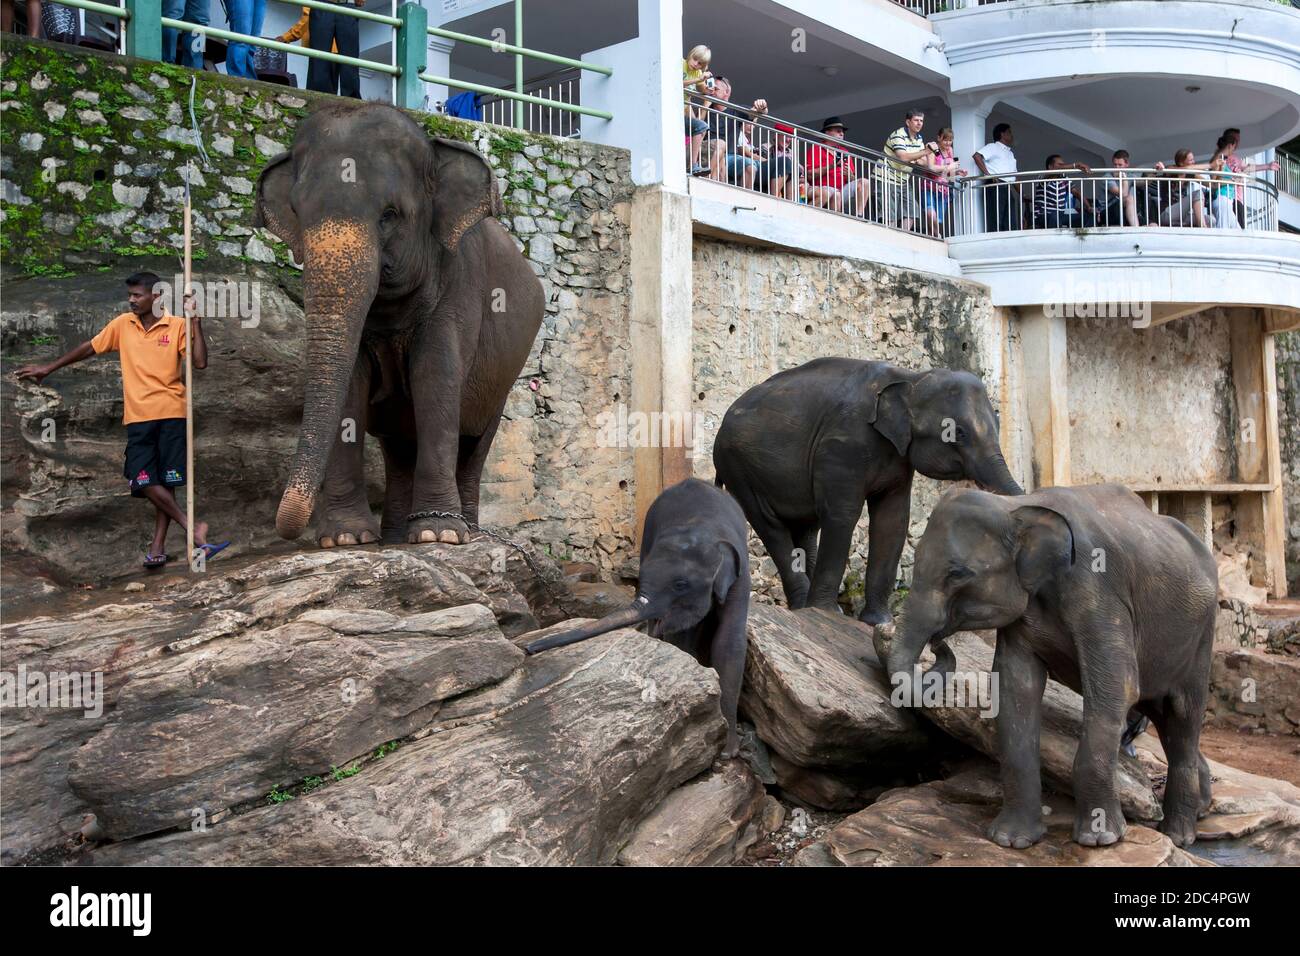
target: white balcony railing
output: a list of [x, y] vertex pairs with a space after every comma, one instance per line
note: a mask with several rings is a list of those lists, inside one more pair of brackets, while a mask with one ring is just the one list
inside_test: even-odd
[[1300, 200], [1300, 158], [1278, 148], [1275, 157], [1280, 166], [1274, 179], [1278, 190]]
[[955, 236], [1026, 229], [1077, 229], [1099, 227], [1162, 227], [1232, 231], [1278, 231], [1278, 188], [1260, 177], [1196, 169], [1112, 169], [1032, 171], [1003, 176], [980, 176], [963, 179], [954, 193], [950, 216]]
[[[945, 235], [942, 210], [948, 206], [949, 181], [866, 147], [769, 116], [756, 114], [741, 105], [692, 94], [698, 117], [703, 123], [700, 166], [693, 174], [793, 203], [804, 204], [833, 214], [938, 239]], [[688, 137], [685, 160], [691, 172], [693, 147]]]
[[[560, 137], [575, 138], [580, 136], [580, 115], [573, 112], [525, 102], [522, 106], [524, 130]], [[525, 85], [524, 94], [568, 104], [580, 105], [580, 72], [576, 70], [565, 70]], [[482, 118], [484, 122], [500, 126], [511, 127], [515, 126], [514, 113], [517, 104], [508, 98], [487, 96], [482, 103]]]

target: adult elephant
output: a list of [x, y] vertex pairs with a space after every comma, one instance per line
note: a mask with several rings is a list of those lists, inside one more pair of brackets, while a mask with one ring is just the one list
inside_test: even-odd
[[[381, 104], [343, 101], [318, 109], [299, 126], [291, 150], [270, 161], [258, 180], [255, 223], [282, 237], [302, 264], [307, 330], [305, 403], [299, 442], [276, 518], [278, 532], [290, 540], [299, 536], [316, 510], [318, 544], [327, 547], [387, 540], [466, 542], [478, 515], [480, 478], [508, 393], [528, 355], [545, 310], [541, 284], [496, 216], [504, 210], [490, 167], [479, 153], [465, 144], [430, 136], [403, 112]], [[365, 494], [363, 451], [366, 431], [382, 442], [386, 474], [382, 527], [376, 524]]]
[[[939, 369], [919, 373], [882, 362], [835, 357], [818, 359], [779, 373], [747, 391], [727, 410], [712, 451], [718, 483], [734, 494], [777, 567], [789, 606], [835, 609], [854, 530], [865, 503], [870, 513], [863, 621], [874, 624], [890, 621], [888, 603], [908, 529], [913, 471], [944, 480], [972, 479], [987, 490], [1014, 495], [1022, 494], [1001, 453], [995, 416], [983, 383], [971, 373]], [[796, 547], [802, 550], [803, 570], [798, 567]]]

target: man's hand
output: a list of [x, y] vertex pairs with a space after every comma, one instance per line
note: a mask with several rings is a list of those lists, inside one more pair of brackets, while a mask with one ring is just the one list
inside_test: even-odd
[[757, 99], [753, 102], [752, 111], [754, 112], [764, 114], [768, 112], [768, 105], [765, 99]]
[[19, 380], [29, 379], [40, 385], [43, 379], [54, 370], [44, 365], [27, 365], [16, 371], [16, 378]]
[[196, 298], [193, 292], [185, 294], [183, 298], [183, 312], [185, 316], [197, 321], [201, 319]]
[[1154, 168], [1157, 172], [1163, 172], [1166, 167], [1164, 163], [1159, 161], [1155, 163]]
[[1086, 174], [1091, 174], [1091, 170], [1089, 166], [1081, 162], [1077, 162], [1073, 164], [1073, 168]]

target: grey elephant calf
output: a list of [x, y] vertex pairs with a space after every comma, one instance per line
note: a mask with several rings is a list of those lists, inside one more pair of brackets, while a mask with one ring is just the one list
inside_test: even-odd
[[715, 668], [719, 677], [722, 713], [728, 724], [728, 737], [722, 756], [730, 759], [738, 754], [737, 710], [747, 647], [746, 629], [750, 590], [746, 523], [738, 504], [726, 493], [698, 479], [688, 479], [661, 492], [647, 512], [641, 546], [639, 585], [636, 600], [628, 607], [581, 629], [559, 633], [530, 643], [524, 649], [528, 655], [577, 642], [617, 629], [654, 620], [654, 635], [693, 655], [701, 665]]
[[916, 552], [913, 582], [897, 633], [883, 626], [873, 636], [877, 652], [892, 678], [909, 677], [924, 647], [934, 641], [939, 671], [951, 670], [954, 657], [942, 640], [957, 630], [998, 629], [994, 668], [999, 676], [1000, 704], [997, 723], [1004, 806], [988, 832], [999, 845], [1026, 848], [1042, 838], [1040, 758], [1041, 700], [1048, 674], [1083, 694], [1083, 730], [1073, 769], [1076, 816], [1073, 839], [1084, 845], [1108, 845], [1122, 839], [1126, 827], [1115, 787], [1118, 752], [1130, 707], [1149, 718], [1157, 729], [1170, 763], [1160, 827], [1178, 847], [1194, 843], [1197, 819], [1211, 804], [1211, 774], [1198, 746], [1206, 702], [1217, 604], [1217, 570], [1211, 551], [1180, 521], [1152, 513], [1135, 493], [1116, 485], [1050, 488], [1012, 499], [966, 489], [948, 493], [934, 510]]

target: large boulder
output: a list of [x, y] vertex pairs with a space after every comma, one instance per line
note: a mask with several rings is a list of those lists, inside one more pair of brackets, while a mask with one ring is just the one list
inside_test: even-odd
[[751, 604], [748, 625], [749, 640], [740, 708], [754, 724], [761, 739], [791, 765], [822, 770], [843, 770], [858, 773], [877, 767], [887, 774], [926, 750], [932, 739], [917, 716], [890, 704], [890, 687], [871, 647], [870, 629], [852, 618], [812, 609], [793, 611], [768, 605]]
[[721, 866], [739, 862], [747, 850], [763, 836], [763, 811], [766, 795], [764, 787], [743, 761], [733, 760], [675, 790], [638, 825], [631, 838], [617, 856], [621, 865], [643, 866]]
[[360, 772], [284, 803], [237, 815], [199, 832], [184, 832], [105, 846], [90, 855], [95, 864], [546, 864], [612, 864], [640, 821], [680, 785], [706, 771], [719, 753], [725, 737], [716, 675], [670, 645], [631, 631], [616, 631], [597, 639], [530, 657], [504, 681], [449, 701], [423, 737], [363, 766]]
[[67, 784], [71, 755], [103, 729], [115, 710], [119, 693], [133, 675], [165, 656], [183, 656], [223, 638], [282, 625], [313, 609], [352, 610], [379, 609], [410, 614], [477, 603], [491, 609], [501, 631], [509, 636], [564, 618], [564, 589], [558, 569], [536, 553], [527, 562], [517, 551], [485, 538], [461, 546], [430, 544], [384, 549], [374, 547], [307, 551], [254, 560], [214, 561], [200, 578], [153, 586], [118, 603], [93, 605], [64, 614], [22, 618], [11, 611], [2, 632], [7, 670], [22, 666], [28, 673], [98, 675], [101, 681], [95, 709], [87, 716], [83, 708], [7, 708], [0, 729], [0, 770], [5, 782], [5, 811], [0, 822], [0, 860], [7, 864], [75, 841], [91, 809]]
[[793, 861], [798, 866], [1196, 866], [1199, 861], [1156, 830], [1130, 823], [1123, 842], [1106, 848], [1085, 848], [1071, 841], [1074, 807], [1069, 798], [1048, 792], [1044, 794], [1047, 834], [1036, 846], [1022, 850], [1004, 848], [986, 838], [986, 830], [1000, 810], [1001, 794], [996, 765], [982, 759], [948, 778], [886, 793], [869, 807], [847, 818], [797, 854]]
[[524, 657], [502, 634], [491, 612], [484, 605], [472, 604], [403, 618], [380, 610], [312, 610], [281, 627], [208, 641], [189, 653], [165, 656], [136, 671], [117, 697], [113, 719], [70, 760], [68, 784], [92, 808], [103, 835], [121, 839], [190, 822], [197, 811], [206, 817], [344, 763], [426, 726], [436, 715], [442, 701], [503, 679]]
[[[1044, 780], [1068, 793], [1072, 792], [1072, 769], [1082, 730], [1083, 701], [1080, 695], [1054, 680], [1048, 679], [1042, 701], [1042, 724], [1040, 738], [1041, 763]], [[973, 706], [949, 705], [916, 707], [916, 711], [945, 732], [978, 751], [996, 759], [998, 754], [996, 719], [989, 711]], [[1117, 767], [1119, 796], [1123, 810], [1130, 820], [1159, 821], [1162, 811], [1146, 774], [1136, 758], [1121, 753]], [[975, 633], [959, 632], [946, 640], [956, 659], [954, 673], [982, 683], [992, 671], [994, 649]]]

